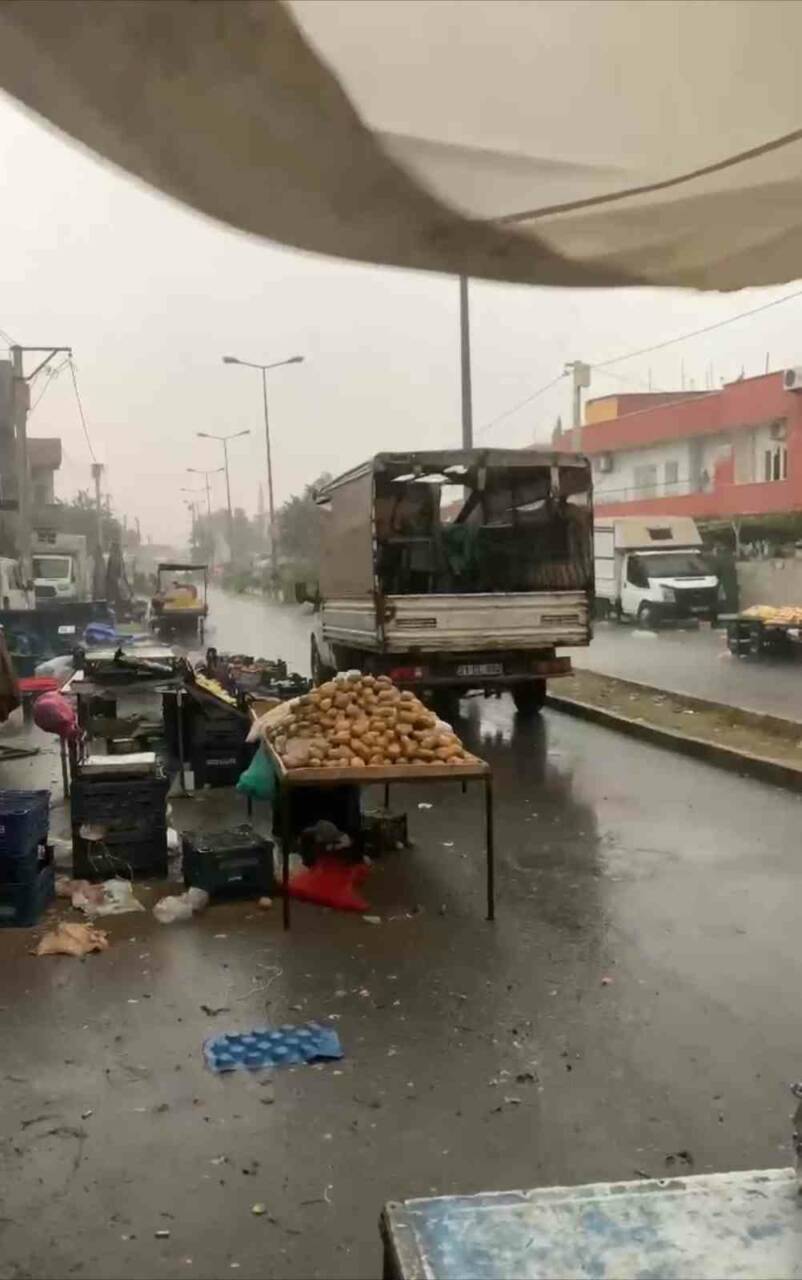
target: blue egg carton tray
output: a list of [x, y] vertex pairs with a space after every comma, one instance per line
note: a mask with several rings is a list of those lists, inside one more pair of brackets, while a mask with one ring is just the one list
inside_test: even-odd
[[216, 1074], [236, 1070], [253, 1070], [341, 1059], [343, 1054], [338, 1035], [333, 1029], [324, 1027], [314, 1021], [295, 1026], [287, 1024], [277, 1028], [263, 1028], [241, 1033], [226, 1033], [210, 1037], [202, 1045], [207, 1066]]

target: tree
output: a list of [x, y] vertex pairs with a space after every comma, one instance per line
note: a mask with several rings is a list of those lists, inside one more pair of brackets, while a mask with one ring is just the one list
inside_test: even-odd
[[314, 498], [315, 491], [332, 478], [328, 473], [324, 473], [312, 484], [306, 486], [302, 495], [295, 495], [280, 507], [277, 517], [279, 555], [290, 570], [292, 577], [316, 580], [319, 572], [321, 519], [320, 509]]

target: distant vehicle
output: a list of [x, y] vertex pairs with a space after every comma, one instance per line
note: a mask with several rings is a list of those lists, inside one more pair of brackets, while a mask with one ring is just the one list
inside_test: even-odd
[[33, 593], [29, 590], [24, 578], [22, 567], [19, 561], [11, 558], [0, 557], [0, 607], [5, 610], [11, 609], [20, 610], [33, 608]]
[[160, 637], [197, 635], [199, 642], [203, 642], [207, 614], [208, 566], [204, 564], [164, 562], [157, 566], [157, 589], [150, 602], [150, 626]]
[[334, 670], [357, 667], [366, 672], [389, 674], [401, 687], [422, 688], [451, 701], [462, 691], [481, 690], [487, 695], [509, 689], [520, 713], [536, 713], [544, 703], [547, 676], [570, 674], [570, 657], [557, 655], [556, 647], [589, 643], [593, 571], [590, 466], [585, 456], [532, 450], [477, 449], [381, 454], [324, 486], [317, 495], [322, 517], [319, 615], [311, 643], [312, 674], [318, 682]]
[[690, 517], [667, 516], [629, 517], [596, 518], [594, 529], [595, 588], [599, 612], [634, 619], [641, 627], [652, 628], [669, 619], [706, 619], [715, 624], [718, 617], [720, 583], [715, 569], [703, 553], [701, 536], [695, 523]]
[[36, 606], [56, 605], [69, 601], [86, 601], [92, 598], [92, 583], [91, 564], [87, 549], [87, 539], [85, 535], [64, 533], [46, 533], [38, 532], [33, 547], [32, 564]]

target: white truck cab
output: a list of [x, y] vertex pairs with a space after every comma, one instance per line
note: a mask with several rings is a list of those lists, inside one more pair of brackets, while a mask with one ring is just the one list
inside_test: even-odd
[[669, 619], [706, 619], [715, 623], [718, 613], [720, 579], [703, 553], [701, 535], [690, 517], [618, 517], [594, 521], [594, 553], [597, 602], [605, 612], [634, 620], [641, 626], [651, 628]]

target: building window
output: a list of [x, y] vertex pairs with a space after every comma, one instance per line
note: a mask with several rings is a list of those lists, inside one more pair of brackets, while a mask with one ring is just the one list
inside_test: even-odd
[[633, 470], [634, 490], [634, 498], [639, 499], [657, 496], [658, 476], [656, 464], [642, 464], [635, 466]]
[[665, 462], [664, 473], [664, 483], [666, 491], [670, 494], [675, 490], [679, 482], [679, 463], [675, 460]]
[[787, 449], [785, 443], [780, 443], [764, 451], [764, 459], [763, 478], [764, 482], [778, 481], [787, 479]]

